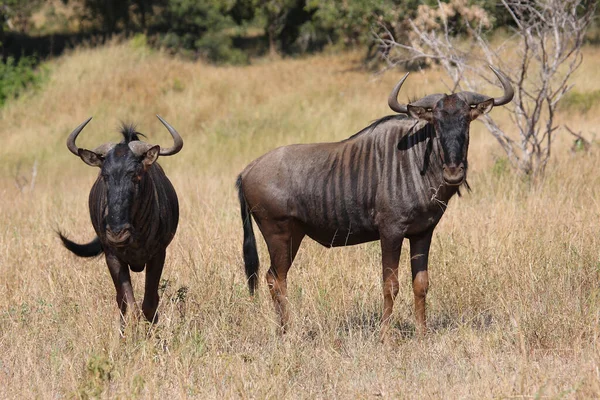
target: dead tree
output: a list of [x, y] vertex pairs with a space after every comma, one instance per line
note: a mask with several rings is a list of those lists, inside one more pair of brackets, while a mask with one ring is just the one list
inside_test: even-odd
[[[496, 41], [492, 43], [486, 34], [492, 26], [484, 10], [476, 6], [468, 6], [466, 0], [452, 0], [446, 4], [438, 0], [437, 8], [420, 5], [417, 17], [403, 22], [402, 27], [409, 27], [408, 32], [391, 32], [387, 28], [375, 35], [382, 48], [386, 48], [388, 55], [384, 57], [390, 66], [409, 63], [438, 64], [446, 71], [452, 82], [446, 85], [453, 91], [460, 90], [477, 91], [480, 84], [488, 79], [489, 74], [486, 65], [493, 65], [506, 73], [516, 90], [515, 100], [506, 107], [510, 112], [514, 128], [506, 129], [511, 132], [518, 131], [518, 138], [512, 137], [488, 115], [481, 120], [503, 148], [511, 164], [521, 172], [535, 177], [543, 174], [550, 156], [554, 134], [558, 128], [555, 119], [558, 102], [571, 88], [570, 79], [582, 62], [581, 50], [585, 33], [594, 15], [596, 3], [579, 0], [501, 0], [502, 5], [508, 10], [515, 24], [510, 37], [500, 43]], [[449, 20], [456, 21], [458, 15], [465, 35], [457, 35]]]

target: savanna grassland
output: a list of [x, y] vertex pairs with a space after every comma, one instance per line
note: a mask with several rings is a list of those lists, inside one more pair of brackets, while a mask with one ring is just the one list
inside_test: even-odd
[[[390, 114], [386, 98], [402, 71], [376, 76], [357, 68], [359, 55], [323, 55], [297, 60], [276, 60], [245, 67], [216, 67], [174, 59], [131, 44], [112, 44], [100, 49], [79, 49], [50, 63], [47, 81], [41, 90], [7, 104], [0, 112], [0, 389], [2, 398], [185, 398], [529, 398], [585, 398], [600, 397], [600, 149], [595, 143], [589, 152], [571, 152], [572, 138], [560, 131], [545, 179], [535, 184], [512, 173], [499, 147], [479, 122], [473, 122], [469, 155], [471, 193], [453, 199], [432, 240], [428, 305], [429, 334], [423, 338], [415, 336], [412, 293], [406, 243], [401, 259], [401, 289], [394, 310], [390, 343], [380, 344], [378, 325], [382, 306], [380, 253], [378, 243], [328, 250], [306, 239], [288, 276], [293, 328], [283, 338], [278, 335], [274, 310], [263, 277], [269, 263], [263, 240], [258, 236], [262, 266], [259, 295], [252, 300], [247, 293], [241, 253], [242, 231], [234, 183], [237, 175], [252, 159], [275, 147], [291, 143], [340, 140], [360, 130], [374, 119]], [[129, 323], [124, 337], [120, 337], [115, 292], [103, 258], [80, 260], [62, 248], [55, 232], [58, 228], [80, 243], [93, 239], [86, 198], [98, 172], [68, 152], [64, 143], [70, 131], [89, 116], [95, 116], [77, 143], [87, 149], [118, 138], [118, 121], [135, 121], [151, 142], [169, 146], [172, 140], [154, 115], [161, 114], [182, 134], [185, 144], [181, 154], [159, 160], [179, 193], [181, 216], [178, 233], [168, 250], [162, 283], [159, 325]], [[580, 95], [599, 93], [600, 49], [586, 47], [584, 63], [573, 81]], [[562, 110], [558, 119], [590, 138], [600, 130], [600, 104], [585, 113], [576, 107]], [[412, 74], [402, 90], [401, 101], [443, 90], [439, 71]], [[143, 273], [132, 276], [138, 302], [143, 294]], [[491, 114], [510, 130], [509, 114], [496, 108]], [[487, 94], [499, 95], [498, 87], [487, 87]]]

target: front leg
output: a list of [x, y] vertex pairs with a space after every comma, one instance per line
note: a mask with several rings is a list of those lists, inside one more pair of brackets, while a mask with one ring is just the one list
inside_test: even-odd
[[415, 307], [415, 311], [417, 327], [417, 331], [420, 335], [424, 335], [427, 331], [426, 324], [426, 297], [429, 285], [428, 278], [428, 256], [432, 237], [433, 229], [421, 236], [410, 238], [411, 267]]
[[394, 302], [399, 290], [398, 271], [398, 267], [402, 244], [404, 237], [400, 236], [387, 237], [382, 235], [381, 239], [383, 284], [384, 303], [380, 335], [382, 342], [387, 339], [390, 321]]
[[128, 265], [117, 258], [117, 256], [109, 252], [106, 252], [105, 257], [109, 270], [112, 279], [116, 290], [116, 299], [121, 315], [121, 330], [123, 330], [125, 323], [125, 317], [128, 307], [133, 307], [135, 315], [139, 312], [135, 300], [131, 283], [129, 267]]
[[157, 309], [159, 301], [158, 289], [166, 255], [166, 249], [164, 249], [156, 254], [147, 264], [146, 269], [145, 290], [144, 299], [142, 304], [142, 308], [145, 318], [152, 323], [158, 323], [158, 318]]

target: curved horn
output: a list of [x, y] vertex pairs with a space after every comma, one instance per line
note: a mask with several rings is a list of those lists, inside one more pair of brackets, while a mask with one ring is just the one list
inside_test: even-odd
[[135, 155], [139, 157], [149, 150], [151, 148], [155, 146], [155, 145], [150, 144], [140, 141], [131, 141], [133, 142], [129, 142], [128, 146]]
[[390, 108], [394, 111], [398, 113], [408, 114], [407, 105], [399, 103], [397, 99], [399, 91], [407, 77], [408, 77], [409, 73], [407, 72], [404, 76], [396, 85], [388, 98], [388, 104]]
[[433, 95], [428, 95], [414, 102], [410, 103], [410, 106], [414, 106], [421, 107], [428, 109], [431, 109], [435, 106], [438, 101], [447, 96], [448, 95], [442, 94], [431, 94]]
[[97, 148], [93, 150], [94, 153], [103, 157], [105, 157], [108, 153], [113, 148], [117, 145], [113, 143], [107, 143], [97, 147]]
[[504, 95], [498, 98], [494, 98], [494, 106], [498, 106], [506, 104], [512, 100], [514, 96], [514, 90], [509, 80], [503, 73], [498, 70], [496, 70], [493, 66], [489, 65], [489, 68], [493, 71], [500, 81], [503, 87], [504, 91]]
[[68, 148], [74, 155], [79, 156], [79, 149], [76, 145], [75, 142], [77, 137], [83, 129], [89, 122], [92, 118], [93, 117], [90, 117], [73, 130], [71, 134], [69, 135], [67, 139], [67, 143], [66, 143]]
[[167, 129], [170, 133], [173, 138], [174, 142], [174, 146], [166, 149], [161, 149], [159, 153], [160, 156], [168, 156], [173, 155], [177, 153], [182, 149], [183, 145], [183, 141], [181, 137], [178, 133], [173, 127], [157, 114], [156, 116]]

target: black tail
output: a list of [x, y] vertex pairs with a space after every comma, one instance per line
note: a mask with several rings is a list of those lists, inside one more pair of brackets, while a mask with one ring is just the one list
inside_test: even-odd
[[103, 251], [99, 238], [97, 237], [89, 243], [85, 244], [78, 244], [69, 240], [58, 231], [58, 234], [63, 243], [66, 248], [76, 255], [80, 257], [94, 257], [100, 255]]
[[243, 226], [244, 234], [243, 251], [243, 255], [245, 267], [245, 271], [247, 278], [249, 289], [251, 294], [254, 294], [258, 284], [258, 277], [259, 261], [256, 244], [252, 223], [250, 211], [242, 190], [242, 179], [239, 175], [236, 184], [238, 190], [238, 194], [241, 210], [241, 215]]

